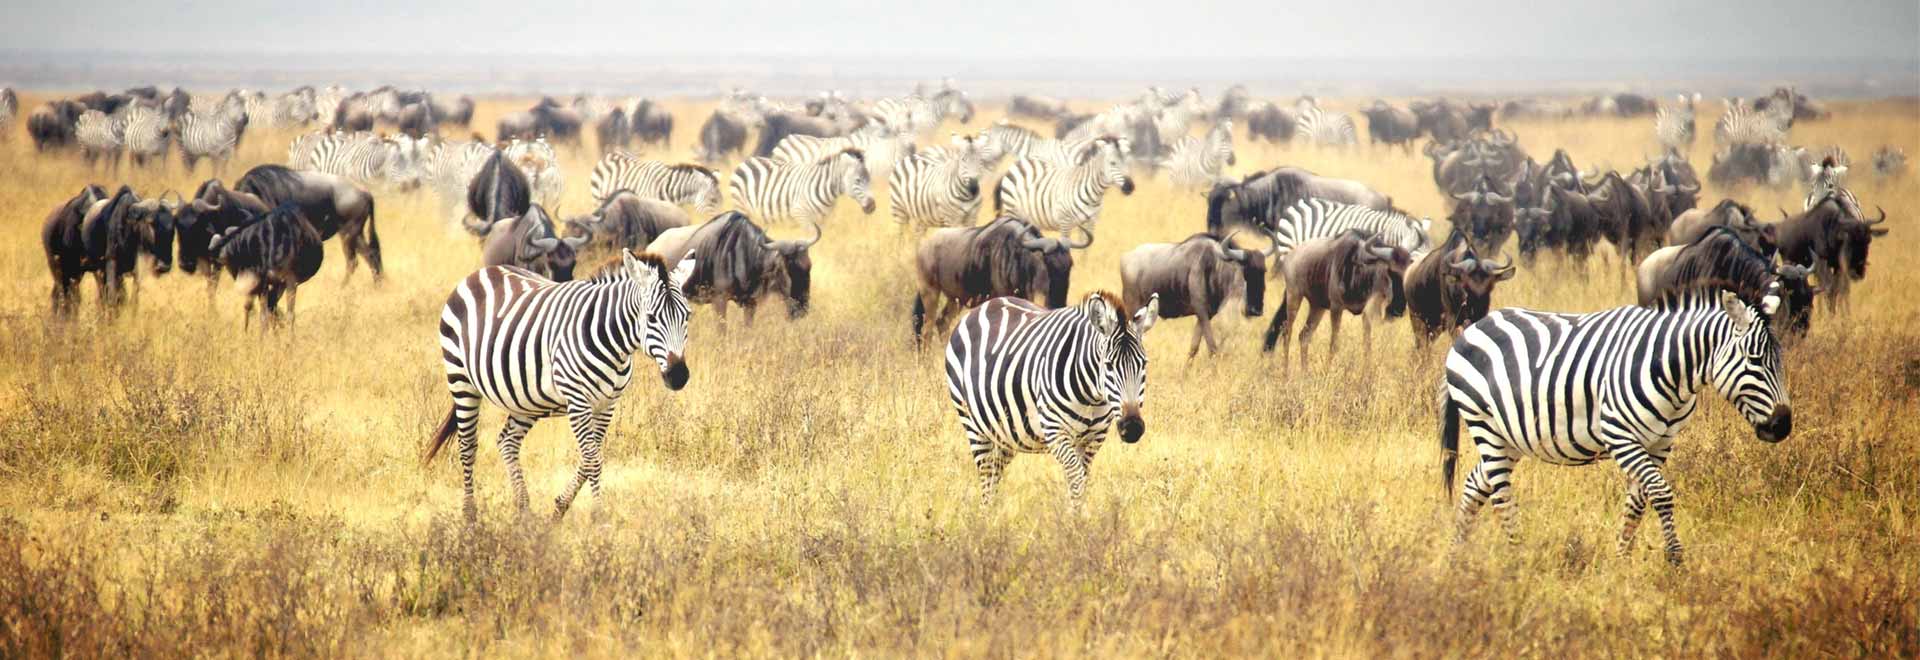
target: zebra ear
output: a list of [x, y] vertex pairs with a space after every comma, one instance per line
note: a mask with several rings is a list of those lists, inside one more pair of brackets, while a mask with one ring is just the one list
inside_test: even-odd
[[1735, 334], [1745, 334], [1752, 326], [1754, 319], [1752, 311], [1738, 296], [1730, 292], [1721, 291], [1721, 305], [1733, 323], [1733, 330]]
[[682, 290], [694, 271], [696, 263], [694, 251], [689, 251], [672, 271], [670, 277], [673, 287]]
[[1156, 324], [1158, 317], [1159, 297], [1157, 293], [1152, 295], [1146, 304], [1134, 313], [1132, 321], [1132, 331], [1137, 336], [1142, 336]]

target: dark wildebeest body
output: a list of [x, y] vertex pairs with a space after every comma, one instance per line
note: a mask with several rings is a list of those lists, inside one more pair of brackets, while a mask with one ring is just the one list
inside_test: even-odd
[[1297, 128], [1297, 118], [1288, 110], [1269, 102], [1263, 102], [1248, 111], [1246, 119], [1249, 139], [1263, 139], [1269, 142], [1285, 143], [1291, 141]]
[[376, 280], [384, 276], [380, 242], [377, 234], [375, 203], [372, 195], [346, 179], [321, 172], [295, 171], [280, 165], [261, 165], [250, 170], [234, 185], [234, 190], [255, 196], [269, 208], [292, 202], [323, 241], [338, 235], [347, 260], [347, 277], [352, 275], [363, 251]]
[[632, 140], [632, 132], [625, 109], [616, 107], [595, 121], [595, 130], [598, 148], [602, 154], [628, 148]]
[[1875, 226], [1885, 222], [1885, 210], [1880, 210], [1877, 220], [1851, 218], [1838, 198], [1829, 195], [1798, 215], [1787, 217], [1775, 226], [1780, 258], [1786, 262], [1808, 268], [1824, 287], [1830, 311], [1841, 311], [1845, 307], [1850, 281], [1863, 279], [1866, 274], [1869, 249], [1873, 237], [1888, 234], [1888, 228]]
[[727, 302], [743, 306], [746, 325], [751, 325], [757, 305], [770, 294], [786, 296], [789, 319], [799, 319], [806, 314], [810, 298], [810, 247], [821, 239], [818, 224], [813, 225], [814, 236], [808, 240], [774, 240], [742, 213], [728, 211], [699, 226], [671, 229], [661, 234], [646, 250], [664, 257], [670, 269], [689, 254], [697, 254], [695, 270], [684, 288], [690, 302], [714, 304], [721, 318], [725, 319]]
[[1091, 234], [1081, 227], [1085, 241], [1077, 244], [1042, 236], [1038, 230], [1020, 219], [1004, 216], [980, 227], [944, 228], [929, 232], [917, 248], [915, 264], [920, 287], [913, 304], [912, 323], [916, 343], [926, 334], [928, 315], [933, 314], [932, 325], [936, 337], [961, 310], [1006, 295], [1030, 300], [1044, 295], [1044, 304], [1052, 310], [1066, 306], [1073, 261], [1070, 250], [1087, 248], [1092, 242]]
[[1452, 143], [1467, 139], [1472, 130], [1465, 114], [1451, 102], [1443, 99], [1437, 102], [1414, 102], [1410, 107], [1409, 116], [1414, 119], [1414, 138], [1424, 132], [1438, 143]]
[[767, 115], [752, 155], [756, 157], [771, 157], [775, 148], [785, 138], [792, 135], [804, 135], [818, 137], [833, 137], [845, 134], [849, 128], [841, 123], [832, 120], [789, 113], [775, 113]]
[[709, 117], [700, 129], [698, 142], [699, 146], [697, 157], [704, 162], [713, 163], [726, 161], [739, 155], [744, 152], [748, 129], [746, 123], [722, 111], [716, 110]]
[[69, 100], [48, 101], [30, 114], [27, 121], [28, 130], [38, 152], [61, 149], [71, 146], [75, 143], [75, 129], [78, 119], [88, 108], [77, 102]]
[[[256, 196], [227, 189], [219, 179], [211, 179], [202, 183], [192, 199], [184, 204], [177, 219], [178, 265], [185, 272], [190, 274], [203, 272], [208, 281], [209, 299], [213, 295], [222, 268], [217, 253], [210, 247], [214, 238], [232, 229], [249, 224], [265, 216], [271, 209]], [[205, 270], [201, 270], [202, 261], [206, 263]]]
[[99, 302], [103, 308], [117, 307], [124, 299], [126, 277], [134, 277], [137, 292], [139, 259], [143, 253], [154, 259], [154, 274], [163, 275], [172, 268], [175, 208], [160, 199], [142, 200], [126, 185], [109, 197], [97, 186], [89, 186], [50, 213], [43, 227], [42, 239], [49, 270], [53, 278], [52, 305], [57, 313], [69, 313], [77, 301], [77, 281], [87, 273], [93, 274], [99, 289]]
[[1659, 247], [1665, 236], [1666, 227], [1659, 223], [1649, 198], [1617, 172], [1608, 172], [1599, 182], [1591, 185], [1592, 192], [1589, 196], [1599, 222], [1601, 235], [1609, 240], [1621, 254], [1629, 267], [1639, 261], [1643, 255]]
[[1251, 174], [1239, 183], [1218, 182], [1208, 194], [1207, 232], [1221, 235], [1236, 227], [1249, 227], [1265, 233], [1273, 231], [1287, 210], [1304, 198], [1316, 198], [1385, 211], [1393, 210], [1390, 198], [1372, 190], [1357, 181], [1319, 176], [1301, 168], [1284, 167], [1268, 172]]
[[670, 147], [674, 123], [674, 119], [670, 111], [650, 99], [644, 99], [636, 105], [627, 119], [631, 138], [640, 144], [665, 148]]
[[692, 223], [685, 211], [673, 203], [641, 197], [631, 191], [620, 190], [609, 196], [593, 214], [567, 219], [567, 226], [594, 238], [592, 243], [638, 251], [643, 249], [667, 230], [688, 226]]
[[1425, 350], [1441, 332], [1457, 333], [1486, 316], [1490, 308], [1491, 294], [1497, 283], [1514, 277], [1517, 272], [1510, 259], [1504, 264], [1481, 258], [1463, 232], [1455, 231], [1439, 248], [1427, 254], [1406, 271], [1404, 285], [1408, 313], [1417, 350]]
[[[1371, 345], [1371, 319], [1365, 315], [1365, 307], [1374, 297], [1389, 294], [1391, 280], [1402, 278], [1412, 259], [1405, 249], [1381, 242], [1372, 232], [1349, 230], [1338, 236], [1314, 239], [1298, 245], [1281, 260], [1281, 271], [1286, 283], [1286, 291], [1264, 338], [1264, 350], [1271, 351], [1277, 340], [1283, 345], [1283, 365], [1290, 348], [1291, 315], [1300, 311], [1303, 302], [1310, 307], [1300, 335], [1302, 346], [1302, 368], [1307, 364], [1307, 340], [1326, 312], [1332, 311], [1330, 354], [1337, 353], [1340, 318], [1347, 313], [1361, 315], [1369, 353]], [[1403, 306], [1405, 301], [1395, 301], [1393, 306]]]
[[1377, 100], [1373, 105], [1360, 111], [1368, 119], [1368, 131], [1370, 143], [1377, 144], [1401, 145], [1410, 151], [1412, 142], [1420, 136], [1421, 129], [1419, 120], [1412, 111], [1392, 106], [1384, 101]]
[[437, 132], [438, 118], [430, 103], [424, 102], [416, 102], [407, 105], [400, 109], [398, 116], [397, 126], [400, 132], [414, 138], [418, 139]]
[[1465, 230], [1478, 252], [1491, 254], [1499, 252], [1515, 231], [1516, 206], [1511, 191], [1504, 190], [1490, 175], [1483, 174], [1471, 190], [1451, 194], [1456, 202], [1448, 220], [1451, 225]]
[[493, 223], [483, 243], [483, 267], [515, 265], [557, 282], [572, 281], [577, 260], [577, 250], [588, 241], [587, 237], [563, 237], [545, 209], [535, 204], [521, 217], [505, 219]]
[[1264, 251], [1240, 249], [1231, 244], [1232, 234], [1223, 239], [1202, 232], [1176, 244], [1160, 243], [1141, 245], [1121, 257], [1121, 269], [1124, 300], [1129, 308], [1139, 308], [1155, 295], [1159, 296], [1160, 318], [1196, 317], [1196, 325], [1190, 346], [1189, 359], [1196, 356], [1203, 338], [1211, 354], [1218, 354], [1218, 343], [1213, 334], [1210, 320], [1218, 313], [1236, 286], [1243, 287], [1243, 313], [1249, 317], [1259, 317], [1262, 313], [1268, 259], [1275, 248]]
[[283, 294], [287, 297], [290, 317], [296, 319], [297, 288], [317, 273], [323, 261], [324, 239], [295, 202], [288, 201], [279, 205], [258, 221], [242, 227], [231, 229], [216, 238], [210, 247], [236, 282], [244, 276], [251, 278], [242, 326], [250, 324], [256, 302], [260, 302], [264, 331], [268, 321], [279, 316], [278, 303]]
[[464, 224], [469, 231], [484, 236], [495, 221], [524, 216], [532, 205], [531, 185], [525, 173], [506, 156], [504, 149], [496, 149], [470, 181], [467, 188], [467, 203], [470, 216]]
[[1731, 199], [1724, 199], [1711, 209], [1691, 209], [1679, 215], [1668, 229], [1665, 239], [1666, 245], [1671, 246], [1692, 243], [1702, 237], [1713, 227], [1726, 227], [1732, 229], [1742, 240], [1768, 255], [1774, 254], [1778, 248], [1775, 225], [1758, 221], [1750, 208]]
[[1069, 113], [1067, 104], [1063, 101], [1050, 97], [1034, 95], [1017, 94], [1011, 98], [1008, 107], [1008, 113], [1013, 116], [1025, 117], [1046, 120], [1052, 120]]
[[1818, 289], [1809, 285], [1807, 268], [1794, 265], [1776, 266], [1771, 252], [1757, 247], [1746, 240], [1737, 228], [1724, 225], [1708, 225], [1702, 227], [1693, 240], [1656, 250], [1640, 263], [1637, 275], [1638, 305], [1652, 305], [1673, 292], [1701, 286], [1712, 286], [1733, 292], [1751, 304], [1758, 304], [1764, 296], [1775, 292], [1770, 286], [1778, 281], [1781, 304], [1773, 319], [1776, 330], [1789, 337], [1803, 338], [1810, 326], [1812, 300]]

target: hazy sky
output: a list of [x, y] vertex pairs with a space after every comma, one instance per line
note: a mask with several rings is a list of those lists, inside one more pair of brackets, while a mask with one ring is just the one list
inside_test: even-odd
[[1548, 57], [1587, 60], [1694, 58], [1762, 59], [1865, 58], [1920, 60], [1920, 0], [1872, 0], [1829, 3], [1818, 0], [1631, 0], [1567, 3], [1532, 0], [1475, 0], [1459, 2], [1383, 2], [1375, 0], [1255, 1], [1180, 0], [1059, 4], [1029, 0], [862, 1], [858, 0], [694, 0], [689, 2], [477, 0], [427, 4], [400, 1], [72, 0], [9, 0], [0, 13], [0, 48], [20, 50], [270, 53], [534, 53], [576, 55], [745, 55], [910, 56], [971, 59], [1228, 57], [1317, 58]]

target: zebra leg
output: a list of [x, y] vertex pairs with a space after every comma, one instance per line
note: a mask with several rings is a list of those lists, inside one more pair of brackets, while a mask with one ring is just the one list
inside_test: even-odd
[[1627, 495], [1625, 503], [1623, 527], [1618, 542], [1618, 552], [1621, 557], [1630, 556], [1636, 533], [1644, 512], [1646, 501], [1645, 492], [1640, 482], [1628, 476]]
[[1050, 452], [1062, 466], [1068, 484], [1069, 508], [1077, 512], [1081, 506], [1088, 476], [1088, 466], [1083, 453], [1073, 442], [1056, 434], [1049, 434], [1054, 438], [1047, 443]]
[[597, 509], [601, 491], [599, 481], [602, 464], [600, 452], [605, 429], [611, 415], [611, 407], [571, 406], [568, 415], [580, 454], [580, 459], [575, 476], [557, 499], [553, 522], [558, 523], [569, 508], [582, 485], [590, 485], [595, 497]]
[[[1650, 504], [1659, 517], [1665, 542], [1666, 560], [1675, 565], [1683, 564], [1683, 548], [1677, 534], [1677, 527], [1674, 517], [1674, 504], [1673, 493], [1662, 472], [1663, 459], [1649, 454], [1636, 443], [1622, 442], [1613, 448], [1614, 457], [1629, 479], [1637, 484], [1646, 502]], [[1637, 518], [1631, 516], [1628, 523], [1637, 525]]]
[[1469, 473], [1463, 482], [1461, 495], [1457, 507], [1457, 516], [1455, 544], [1464, 542], [1468, 535], [1480, 509], [1488, 502], [1491, 490], [1485, 474], [1486, 465], [1484, 456]]
[[499, 449], [513, 495], [513, 502], [518, 512], [523, 516], [530, 511], [528, 491], [519, 458], [522, 441], [537, 421], [533, 418], [510, 414], [503, 426], [498, 442]]
[[477, 429], [479, 398], [471, 392], [458, 390], [470, 389], [472, 385], [463, 380], [460, 385], [449, 384], [457, 390], [453, 394], [453, 412], [458, 440], [458, 455], [461, 467], [463, 490], [463, 514], [466, 521], [472, 522], [477, 519], [473, 473], [478, 444]]
[[1483, 455], [1481, 465], [1485, 470], [1484, 474], [1490, 494], [1489, 498], [1498, 516], [1509, 545], [1519, 544], [1517, 506], [1513, 499], [1511, 484], [1511, 474], [1516, 463], [1514, 459], [1501, 455], [1489, 456]]
[[1003, 476], [1006, 467], [1012, 458], [1011, 454], [976, 436], [970, 434], [968, 441], [981, 485], [983, 506], [990, 506], [994, 502], [997, 485]]

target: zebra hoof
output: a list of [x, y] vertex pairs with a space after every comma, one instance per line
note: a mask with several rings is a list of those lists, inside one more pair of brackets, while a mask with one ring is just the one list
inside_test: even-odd
[[1666, 559], [1669, 564], [1675, 566], [1684, 566], [1684, 561], [1683, 555], [1680, 551], [1674, 550], [1669, 550], [1666, 554]]

